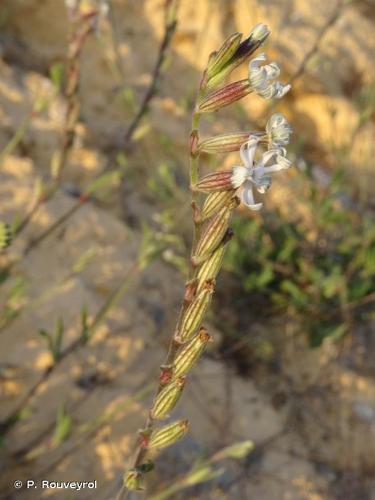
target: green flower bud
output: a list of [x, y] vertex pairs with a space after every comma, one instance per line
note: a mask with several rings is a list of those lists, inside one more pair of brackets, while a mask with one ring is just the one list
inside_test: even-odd
[[155, 430], [151, 433], [150, 438], [148, 444], [148, 449], [161, 449], [169, 446], [173, 444], [179, 440], [184, 437], [187, 432], [188, 428], [188, 420], [180, 420]]
[[196, 295], [194, 300], [186, 310], [181, 321], [177, 337], [181, 342], [185, 342], [189, 340], [199, 327], [211, 301], [214, 290], [214, 280], [210, 280], [205, 282], [200, 293]]
[[236, 190], [229, 190], [227, 191], [218, 191], [209, 193], [204, 203], [200, 214], [201, 220], [205, 220], [209, 218], [219, 211], [222, 207], [227, 206], [230, 204]]
[[189, 342], [180, 349], [177, 354], [173, 365], [172, 372], [174, 377], [179, 377], [188, 373], [192, 368], [203, 351], [208, 342], [212, 341], [212, 336], [208, 334], [207, 330], [202, 327], [196, 336]]
[[185, 383], [185, 377], [179, 377], [167, 385], [160, 391], [156, 397], [152, 408], [150, 412], [150, 416], [154, 419], [161, 420], [168, 416], [168, 413], [173, 409], [180, 397], [182, 393]]

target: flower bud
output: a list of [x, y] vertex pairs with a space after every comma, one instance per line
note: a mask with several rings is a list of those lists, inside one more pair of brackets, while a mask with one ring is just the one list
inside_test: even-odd
[[160, 391], [156, 397], [152, 408], [150, 412], [150, 417], [157, 420], [161, 420], [167, 417], [169, 412], [173, 409], [181, 395], [185, 384], [185, 377], [179, 377], [167, 385]]
[[185, 311], [181, 321], [177, 337], [183, 343], [189, 340], [199, 327], [202, 321], [210, 303], [214, 292], [214, 280], [209, 280], [204, 283], [201, 291], [190, 305]]
[[207, 330], [202, 327], [194, 338], [180, 349], [177, 354], [173, 366], [173, 377], [179, 377], [186, 374], [190, 371], [197, 360], [200, 356], [208, 342], [212, 341], [212, 336], [208, 334]]
[[206, 139], [199, 144], [198, 143], [198, 148], [199, 152], [204, 152], [209, 154], [226, 153], [236, 151], [238, 151], [243, 144], [247, 141], [251, 135], [256, 135], [249, 132], [238, 132], [236, 133], [228, 134], [224, 134], [216, 136]]
[[222, 68], [221, 70], [210, 78], [207, 83], [207, 89], [211, 89], [217, 87], [225, 78], [229, 76], [232, 71], [246, 61], [250, 55], [254, 53], [264, 42], [270, 33], [266, 25], [262, 24], [258, 24], [253, 29], [249, 36], [243, 41], [240, 44], [233, 55]]
[[217, 191], [209, 193], [203, 205], [201, 212], [201, 221], [205, 220], [209, 218], [218, 212], [221, 208], [230, 204], [236, 190], [228, 190], [226, 191]]
[[192, 189], [207, 193], [215, 191], [225, 191], [234, 189], [231, 181], [233, 173], [231, 168], [231, 170], [220, 170], [209, 174], [200, 179], [196, 185], [191, 187]]
[[236, 51], [240, 44], [242, 36], [243, 35], [239, 33], [235, 33], [227, 38], [219, 50], [210, 60], [207, 69], [207, 75], [208, 79], [214, 76], [218, 73], [224, 68], [226, 64], [232, 57]]
[[277, 148], [281, 146], [285, 146], [289, 143], [292, 132], [292, 128], [288, 122], [283, 114], [279, 113], [274, 113], [268, 121], [266, 126], [266, 130], [268, 138], [270, 148]]
[[154, 430], [151, 434], [148, 444], [148, 448], [155, 448], [159, 449], [167, 447], [173, 444], [183, 437], [187, 433], [188, 427], [188, 420], [180, 420], [170, 424]]
[[249, 80], [245, 79], [227, 85], [209, 94], [198, 104], [197, 111], [201, 113], [211, 112], [216, 111], [241, 99], [247, 95], [252, 91]]
[[231, 236], [227, 237], [229, 238], [224, 237], [222, 242], [218, 247], [211, 255], [202, 265], [199, 270], [197, 276], [198, 280], [198, 284], [197, 293], [199, 293], [203, 287], [205, 283], [209, 280], [215, 279], [221, 267], [222, 262], [225, 252], [227, 244]]
[[259, 42], [263, 43], [270, 33], [270, 31], [268, 28], [268, 26], [262, 23], [258, 23], [252, 30], [250, 34], [250, 36], [251, 40], [255, 42]]
[[143, 480], [143, 476], [141, 472], [135, 469], [131, 469], [125, 474], [124, 479], [124, 485], [128, 490], [133, 491], [137, 491], [144, 490]]
[[198, 265], [205, 261], [221, 242], [228, 228], [229, 220], [231, 216], [232, 209], [238, 206], [239, 201], [235, 198], [233, 198], [228, 206], [224, 206], [208, 223], [197, 244], [192, 260], [195, 265]]

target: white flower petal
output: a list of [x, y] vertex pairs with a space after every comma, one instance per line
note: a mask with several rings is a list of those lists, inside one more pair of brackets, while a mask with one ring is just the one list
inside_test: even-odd
[[268, 174], [278, 172], [278, 171], [286, 169], [288, 167], [285, 167], [279, 164], [275, 164], [268, 167], [264, 167], [264, 174]]
[[279, 82], [276, 82], [275, 85], [275, 93], [274, 97], [278, 99], [282, 98], [284, 96], [288, 93], [291, 88], [291, 85], [289, 84], [284, 85]]
[[248, 169], [244, 166], [234, 166], [232, 170], [231, 182], [234, 188], [238, 188], [244, 184], [248, 175]]
[[261, 203], [255, 203], [254, 199], [252, 186], [251, 182], [246, 182], [243, 187], [241, 194], [241, 200], [249, 209], [258, 211], [262, 208], [263, 204]]
[[250, 34], [251, 38], [257, 41], [262, 41], [269, 35], [270, 31], [268, 28], [268, 26], [262, 23], [258, 23], [252, 30]]
[[251, 72], [252, 69], [258, 69], [260, 63], [266, 61], [266, 55], [265, 53], [261, 53], [250, 61], [249, 64], [249, 71]]
[[248, 141], [241, 146], [240, 151], [240, 156], [242, 161], [247, 168], [252, 168], [256, 149], [259, 141], [257, 137], [251, 137]]
[[280, 74], [280, 69], [277, 63], [273, 62], [269, 64], [264, 66], [265, 72], [266, 70], [267, 79], [269, 80], [277, 78]]

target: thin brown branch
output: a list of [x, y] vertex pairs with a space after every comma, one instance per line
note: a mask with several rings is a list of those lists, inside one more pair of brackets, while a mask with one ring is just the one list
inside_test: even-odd
[[339, 1], [336, 8], [332, 14], [327, 20], [326, 22], [319, 31], [315, 41], [311, 48], [305, 55], [301, 63], [294, 74], [293, 74], [288, 83], [292, 84], [303, 75], [305, 71], [307, 66], [312, 58], [318, 53], [324, 37], [327, 33], [336, 23], [340, 17], [344, 6], [344, 2]]
[[144, 96], [137, 113], [130, 124], [124, 136], [124, 147], [126, 150], [133, 137], [134, 133], [138, 127], [141, 121], [147, 112], [150, 104], [157, 92], [161, 78], [163, 65], [166, 58], [168, 48], [171, 42], [177, 26], [177, 11], [179, 3], [179, 0], [167, 0], [166, 3], [165, 26], [164, 34], [160, 45], [158, 55], [152, 74], [152, 80]]
[[72, 33], [69, 41], [66, 65], [66, 72], [67, 78], [64, 92], [67, 100], [67, 109], [65, 115], [61, 144], [60, 149], [56, 158], [56, 162], [53, 166], [52, 178], [47, 186], [38, 197], [30, 210], [21, 221], [15, 230], [15, 236], [17, 236], [23, 231], [38, 212], [41, 206], [51, 200], [59, 189], [61, 181], [61, 177], [64, 170], [72, 148], [76, 134], [76, 127], [78, 122], [80, 109], [79, 90], [79, 86], [81, 71], [81, 60], [82, 52], [88, 37], [92, 32], [94, 28], [97, 11], [94, 10], [84, 15], [77, 14], [77, 18], [72, 21]]

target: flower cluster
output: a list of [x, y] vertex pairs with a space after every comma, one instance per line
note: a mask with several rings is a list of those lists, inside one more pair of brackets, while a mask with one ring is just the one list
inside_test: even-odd
[[[289, 168], [291, 163], [286, 156], [286, 149], [292, 130], [285, 117], [279, 113], [272, 115], [267, 124], [264, 132], [251, 132], [247, 131], [224, 134], [199, 141], [199, 120], [207, 113], [216, 111], [237, 101], [253, 91], [265, 99], [282, 98], [291, 87], [275, 80], [281, 72], [275, 63], [261, 65], [267, 58], [262, 54], [249, 62], [249, 77], [220, 87], [221, 82], [240, 64], [246, 61], [252, 53], [261, 46], [269, 35], [267, 26], [260, 24], [255, 27], [247, 38], [242, 41], [242, 35], [237, 33], [229, 37], [220, 49], [211, 55], [203, 76], [193, 117], [193, 125], [190, 138], [190, 181], [191, 185], [194, 228], [194, 242], [191, 258], [191, 271], [189, 280], [185, 286], [185, 296], [170, 347], [166, 362], [162, 365], [158, 391], [153, 402], [145, 428], [141, 431], [138, 451], [134, 466], [125, 477], [125, 484], [128, 489], [142, 489], [143, 474], [149, 466], [144, 460], [148, 450], [169, 446], [184, 436], [188, 428], [188, 421], [177, 421], [155, 428], [156, 422], [167, 418], [179, 400], [188, 381], [190, 371], [201, 355], [211, 337], [202, 324], [215, 290], [217, 276], [220, 270], [225, 251], [233, 233], [229, 226], [233, 211], [241, 201], [252, 210], [259, 210], [263, 204], [254, 200], [254, 189], [261, 194], [266, 192], [271, 185], [271, 174]], [[210, 154], [226, 153], [238, 150], [243, 163], [226, 170], [216, 171], [199, 178], [199, 161], [201, 153]], [[200, 198], [202, 193], [207, 195], [203, 202]]]
[[[272, 115], [266, 126], [266, 134], [262, 135], [250, 134], [247, 139], [240, 147], [240, 155], [243, 165], [235, 166], [229, 170], [221, 170], [205, 176], [192, 188], [207, 193], [225, 191], [238, 191], [243, 204], [253, 210], [257, 210], [261, 209], [263, 204], [254, 202], [253, 188], [263, 194], [268, 190], [271, 185], [271, 178], [270, 174], [287, 169], [292, 165], [286, 156], [286, 149], [281, 146], [286, 146], [289, 142], [289, 138], [292, 130], [286, 119], [281, 113]], [[263, 139], [267, 138], [269, 149], [259, 156], [261, 157], [256, 160], [256, 155]], [[227, 142], [224, 138], [223, 143], [227, 148]]]

